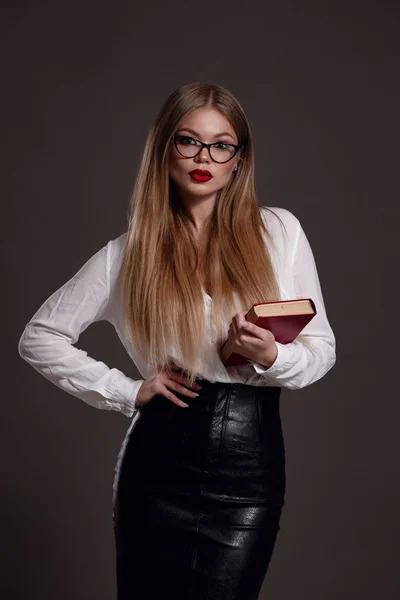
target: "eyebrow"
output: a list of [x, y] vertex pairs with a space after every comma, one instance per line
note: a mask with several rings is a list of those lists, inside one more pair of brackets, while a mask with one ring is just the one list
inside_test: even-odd
[[[185, 128], [181, 128], [177, 131], [187, 131], [193, 134], [194, 135], [199, 137], [200, 135], [199, 133], [195, 131], [190, 128], [187, 128], [183, 127]], [[223, 132], [215, 135], [214, 138], [216, 138], [224, 136], [228, 136], [234, 139], [234, 137], [228, 132]]]

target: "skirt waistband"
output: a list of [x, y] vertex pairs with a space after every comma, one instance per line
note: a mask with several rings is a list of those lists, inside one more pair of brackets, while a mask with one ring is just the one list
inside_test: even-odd
[[181, 408], [161, 394], [155, 395], [150, 402], [139, 408], [141, 413], [171, 415], [175, 413], [181, 413], [189, 418], [191, 414], [202, 412], [218, 412], [222, 407], [229, 406], [231, 410], [235, 411], [244, 416], [247, 410], [251, 413], [256, 410], [270, 416], [279, 414], [279, 402], [281, 390], [281, 386], [257, 386], [233, 382], [212, 382], [203, 378], [196, 378], [196, 382], [202, 386], [196, 397], [191, 397], [177, 391], [173, 391], [175, 396], [190, 406], [187, 408]]
[[278, 390], [281, 391], [281, 386], [263, 386], [248, 384], [240, 382], [219, 382], [221, 381], [212, 382], [204, 378], [200, 377], [196, 377], [196, 383], [204, 388], [227, 388], [242, 389], [245, 391], [249, 391], [251, 388], [257, 394], [260, 390], [269, 391], [276, 395]]

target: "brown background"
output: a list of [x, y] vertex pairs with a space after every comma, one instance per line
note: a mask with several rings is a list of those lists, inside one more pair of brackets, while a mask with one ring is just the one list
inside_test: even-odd
[[[294, 2], [166, 3], [149, 0], [138, 6], [133, 2], [100, 4], [46, 1], [14, 4], [3, 12], [1, 37], [7, 48], [2, 80], [3, 200], [3, 349], [6, 354], [1, 407], [2, 479], [3, 598], [109, 600], [115, 597], [114, 545], [111, 515], [112, 482], [117, 452], [130, 421], [120, 413], [95, 410], [49, 383], [18, 357], [17, 343], [24, 326], [42, 302], [78, 270], [103, 244], [125, 231], [127, 206], [148, 129], [162, 102], [176, 87], [195, 80], [221, 83], [236, 95], [247, 112], [255, 135], [257, 188], [261, 205], [286, 207], [300, 219], [314, 251], [328, 315], [337, 338], [337, 365], [324, 379], [299, 391], [283, 390], [281, 404], [287, 455], [287, 495], [277, 545], [260, 598], [308, 600], [393, 599], [399, 592], [399, 370], [398, 327], [390, 313], [390, 298], [396, 297], [399, 256], [398, 133], [399, 81], [398, 77], [399, 15], [396, 2]], [[134, 378], [138, 376], [110, 324], [97, 322], [80, 337], [79, 346]]]

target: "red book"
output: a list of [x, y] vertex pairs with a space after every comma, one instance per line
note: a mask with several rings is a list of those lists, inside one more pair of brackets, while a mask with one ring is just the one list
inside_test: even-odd
[[[245, 316], [246, 320], [272, 332], [277, 342], [284, 344], [292, 342], [317, 313], [315, 305], [311, 298], [306, 298], [302, 299], [290, 300], [254, 304]], [[246, 364], [248, 359], [239, 354], [232, 351], [229, 338], [220, 349], [220, 356], [223, 363], [226, 367]]]

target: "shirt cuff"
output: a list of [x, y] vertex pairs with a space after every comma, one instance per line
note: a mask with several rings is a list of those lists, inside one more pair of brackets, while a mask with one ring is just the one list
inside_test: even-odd
[[128, 377], [124, 376], [117, 382], [113, 385], [113, 397], [112, 402], [115, 407], [127, 417], [131, 417], [140, 409], [136, 405], [136, 398], [142, 383], [146, 380], [133, 380]]
[[291, 349], [289, 344], [282, 344], [278, 342], [275, 342], [277, 347], [277, 356], [273, 364], [269, 367], [266, 366], [255, 361], [249, 360], [250, 364], [252, 364], [255, 370], [258, 374], [265, 375], [269, 377], [273, 377], [279, 375], [285, 371], [287, 367], [290, 363], [291, 353]]

